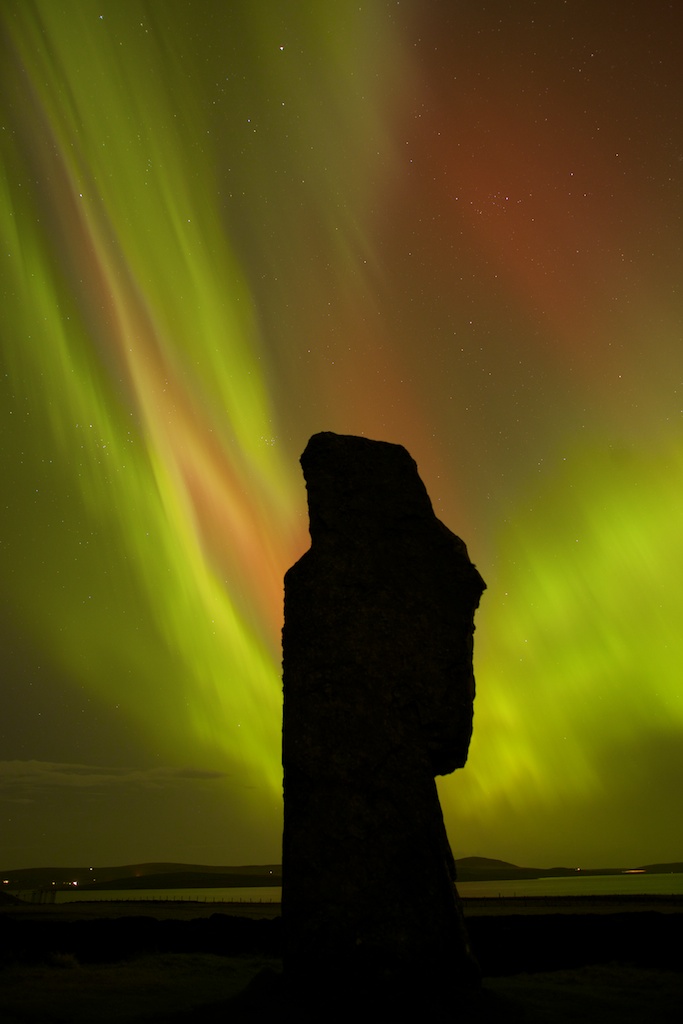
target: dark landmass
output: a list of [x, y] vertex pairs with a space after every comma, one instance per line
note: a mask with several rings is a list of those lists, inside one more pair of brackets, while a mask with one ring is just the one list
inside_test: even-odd
[[[80, 890], [114, 890], [193, 888], [213, 888], [278, 886], [282, 884], [281, 865], [223, 866], [191, 865], [172, 863], [150, 863], [108, 867], [54, 867], [19, 869], [0, 872], [3, 883], [0, 891], [25, 890], [51, 887], [53, 883], [58, 887], [70, 886], [76, 881]], [[683, 862], [660, 863], [632, 867], [578, 868], [559, 866], [548, 868], [522, 867], [500, 860], [482, 857], [467, 857], [456, 860], [458, 882], [528, 879], [556, 877], [610, 875], [626, 873], [683, 873]]]
[[228, 867], [169, 863], [149, 863], [108, 867], [55, 867], [16, 869], [0, 873], [6, 890], [18, 890], [49, 887], [54, 884], [59, 887], [70, 886], [76, 881], [79, 889], [102, 890], [116, 889], [191, 888], [273, 886], [281, 885], [281, 865], [232, 866]]
[[[0, 1018], [8, 1024], [77, 1024], [212, 1024], [276, 1019], [284, 1013], [281, 960], [282, 923], [274, 906], [267, 911], [271, 917], [236, 916], [252, 911], [254, 905], [153, 902], [70, 903], [58, 905], [11, 905], [3, 901], [0, 910]], [[622, 1024], [678, 1024], [683, 997], [683, 898], [557, 898], [464, 900], [468, 929], [483, 976], [482, 990], [466, 1005], [457, 1005], [457, 1019], [463, 1024], [601, 1024], [614, 1020]], [[332, 1024], [349, 1018], [336, 1012], [337, 993], [332, 993], [323, 1018]], [[416, 1015], [416, 1019], [453, 1020], [453, 1006], [443, 1018]], [[407, 1020], [400, 1007], [393, 1017]]]
[[456, 860], [457, 878], [459, 882], [486, 881], [564, 877], [612, 875], [634, 873], [683, 873], [683, 862], [624, 867], [586, 868], [559, 866], [554, 866], [550, 868], [522, 867], [503, 861], [481, 857], [469, 857]]
[[[3, 905], [0, 912], [0, 962], [42, 963], [57, 953], [70, 954], [80, 963], [104, 963], [149, 953], [210, 953], [223, 956], [246, 955], [281, 956], [283, 923], [274, 906], [269, 917], [242, 917], [227, 904], [207, 907], [203, 917], [198, 906], [168, 904], [169, 917], [158, 913], [153, 902], [135, 912], [126, 904], [90, 906], [99, 916], [85, 912], [82, 904], [45, 907]], [[683, 906], [675, 897], [666, 913], [666, 903], [643, 902], [641, 906], [661, 905], [661, 910], [639, 909], [637, 901], [627, 910], [622, 902], [582, 901], [574, 913], [559, 912], [552, 900], [543, 908], [500, 907], [500, 914], [495, 914], [496, 899], [486, 899], [486, 914], [464, 905], [473, 949], [485, 976], [565, 969], [593, 964], [619, 963], [683, 971]]]

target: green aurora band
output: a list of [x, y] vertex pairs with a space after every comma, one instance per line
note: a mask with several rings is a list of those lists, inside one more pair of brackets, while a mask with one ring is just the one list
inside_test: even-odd
[[[439, 784], [456, 855], [474, 853], [542, 863], [681, 859], [683, 831], [671, 784], [683, 771], [682, 532], [678, 515], [683, 458], [679, 399], [659, 399], [679, 337], [680, 298], [662, 314], [661, 379], [642, 354], [642, 339], [621, 357], [631, 379], [641, 379], [645, 410], [630, 415], [570, 374], [563, 343], [556, 354], [521, 341], [491, 355], [491, 365], [534, 364], [530, 379], [548, 378], [527, 417], [482, 387], [488, 356], [466, 371], [438, 340], [439, 331], [470, 318], [456, 279], [449, 281], [441, 239], [431, 238], [428, 200], [416, 200], [405, 165], [404, 110], [424, 86], [410, 39], [420, 5], [408, 5], [401, 25], [378, 4], [288, 5], [287, 17], [264, 0], [239, 4], [5, 0], [2, 11], [2, 258], [3, 476], [10, 484], [2, 512], [7, 611], [55, 669], [106, 707], [114, 705], [165, 760], [239, 776], [245, 825], [244, 859], [278, 860], [280, 820], [280, 629], [283, 573], [307, 546], [305, 494], [296, 460], [310, 432], [326, 428], [403, 442], [416, 458], [440, 518], [464, 537], [489, 587], [477, 619], [475, 735], [467, 769]], [[534, 336], [533, 318], [508, 297], [536, 286], [518, 265], [501, 288], [491, 330]], [[382, 257], [401, 212], [414, 215], [415, 252], [433, 250], [438, 273]], [[465, 219], [449, 244], [471, 248], [473, 264], [497, 252], [500, 271], [514, 261], [490, 219], [480, 235]], [[576, 359], [591, 345], [577, 316]], [[433, 328], [437, 340], [426, 356], [420, 345]], [[492, 294], [493, 271], [482, 289], [482, 309]], [[596, 373], [614, 370], [607, 354]]]

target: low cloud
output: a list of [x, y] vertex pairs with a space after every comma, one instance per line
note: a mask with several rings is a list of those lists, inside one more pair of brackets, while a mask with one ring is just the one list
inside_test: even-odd
[[56, 789], [83, 790], [122, 788], [165, 789], [185, 784], [227, 778], [227, 773], [187, 767], [158, 766], [144, 769], [101, 766], [31, 760], [0, 761], [0, 794], [15, 800], [25, 799], [27, 794]]

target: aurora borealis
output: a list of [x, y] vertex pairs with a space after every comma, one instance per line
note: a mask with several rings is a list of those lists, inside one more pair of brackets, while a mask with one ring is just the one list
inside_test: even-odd
[[2, 715], [0, 727], [0, 865], [157, 862], [277, 863], [281, 838], [280, 643], [283, 574], [308, 545], [305, 491], [297, 460], [311, 433], [328, 429], [402, 443], [414, 455], [439, 517], [463, 539], [489, 587], [477, 617], [475, 733], [467, 767], [439, 784], [454, 855], [478, 854], [523, 864], [630, 865], [683, 859], [683, 683], [681, 480], [683, 473], [683, 73], [680, 60], [683, 7], [663, 0], [625, 0], [616, 18], [609, 5], [581, 2], [275, 2], [271, 0], [5, 0], [0, 9], [2, 460]]

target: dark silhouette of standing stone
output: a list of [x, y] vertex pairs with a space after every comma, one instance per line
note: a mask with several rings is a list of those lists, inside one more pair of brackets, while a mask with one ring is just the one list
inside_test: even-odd
[[455, 870], [433, 776], [448, 773], [465, 764], [471, 735], [474, 680], [472, 667], [473, 617], [485, 584], [468, 556], [465, 544], [436, 518], [415, 463], [403, 446], [322, 432], [312, 437], [301, 459], [307, 486], [312, 546], [285, 576], [283, 764], [284, 768], [283, 913], [286, 980], [299, 995], [317, 980], [333, 1002], [343, 992], [408, 993], [425, 992], [454, 998], [473, 968], [455, 888]]

